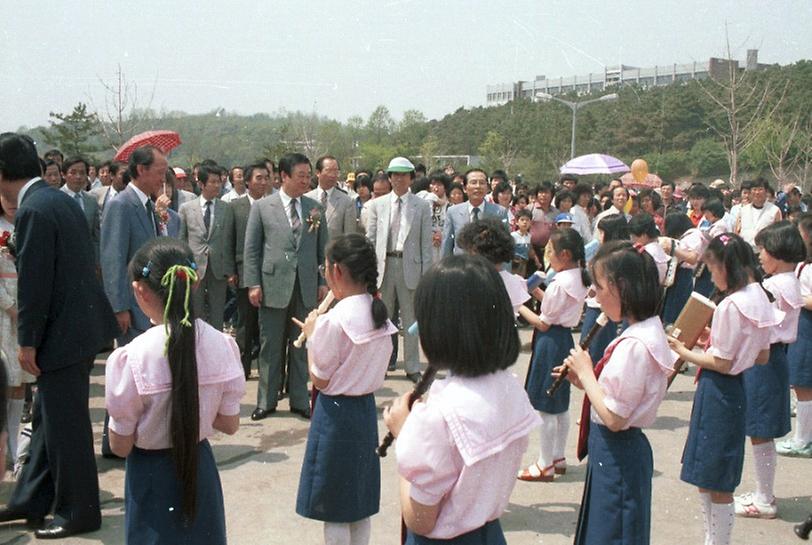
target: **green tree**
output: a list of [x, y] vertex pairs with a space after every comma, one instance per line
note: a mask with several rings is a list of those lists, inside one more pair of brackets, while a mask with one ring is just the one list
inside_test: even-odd
[[76, 105], [71, 113], [66, 115], [61, 113], [50, 112], [50, 128], [44, 130], [44, 138], [47, 143], [57, 147], [67, 156], [78, 155], [88, 157], [101, 149], [93, 141], [100, 133], [98, 120], [95, 113], [88, 113], [86, 104], [81, 102]]
[[729, 169], [729, 159], [728, 152], [724, 145], [713, 139], [704, 139], [696, 142], [691, 149], [688, 155], [690, 164], [693, 174], [701, 176], [722, 175], [730, 173]]
[[380, 105], [371, 113], [366, 124], [366, 128], [369, 134], [376, 142], [383, 143], [388, 143], [395, 128], [395, 122], [386, 106]]

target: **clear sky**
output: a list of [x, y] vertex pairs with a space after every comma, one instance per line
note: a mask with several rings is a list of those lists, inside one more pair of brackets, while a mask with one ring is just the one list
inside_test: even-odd
[[758, 48], [760, 62], [785, 64], [812, 57], [812, 1], [808, 0], [700, 0], [313, 0], [161, 0], [41, 0], [24, 3], [0, 0], [3, 16], [0, 25], [0, 131], [47, 123], [49, 111], [69, 112], [78, 101], [89, 102], [92, 109], [103, 109], [105, 94], [99, 80], [112, 81], [118, 64], [139, 90], [139, 104], [160, 111], [208, 112], [219, 108], [242, 114], [303, 110], [343, 120], [356, 113], [365, 118], [378, 104], [385, 104], [397, 119], [407, 109], [420, 109], [428, 118], [438, 118], [461, 107], [484, 105], [487, 84], [603, 71], [603, 65], [626, 64], [640, 67], [705, 60], [712, 56], [725, 56], [727, 27], [733, 57], [744, 61], [747, 48]]

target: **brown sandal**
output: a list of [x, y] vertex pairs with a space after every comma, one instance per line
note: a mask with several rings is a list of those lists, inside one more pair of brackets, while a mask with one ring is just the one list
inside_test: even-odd
[[566, 474], [567, 469], [566, 458], [561, 458], [553, 461], [554, 470], [555, 474], [562, 475]]
[[530, 466], [518, 472], [517, 477], [520, 480], [530, 482], [553, 482], [555, 473], [554, 464], [542, 469], [536, 462]]

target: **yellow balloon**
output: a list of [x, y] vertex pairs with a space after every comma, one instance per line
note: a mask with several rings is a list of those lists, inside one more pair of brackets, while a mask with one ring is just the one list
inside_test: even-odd
[[642, 159], [636, 159], [632, 162], [631, 169], [632, 175], [636, 182], [640, 183], [644, 183], [649, 174], [648, 166], [646, 161]]

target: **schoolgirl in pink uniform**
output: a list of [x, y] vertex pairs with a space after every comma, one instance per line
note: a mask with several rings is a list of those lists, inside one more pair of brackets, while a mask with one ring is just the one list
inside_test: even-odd
[[698, 487], [703, 515], [706, 543], [725, 545], [730, 543], [734, 519], [733, 491], [740, 484], [744, 455], [746, 404], [742, 373], [754, 365], [767, 363], [773, 327], [781, 321], [773, 307], [769, 294], [760, 283], [761, 277], [752, 248], [740, 237], [733, 234], [722, 234], [711, 241], [703, 257], [711, 273], [714, 285], [723, 298], [714, 312], [710, 336], [710, 346], [705, 353], [694, 352], [679, 341], [669, 337], [669, 344], [683, 360], [701, 367], [694, 399], [688, 436], [683, 455], [682, 480]]
[[777, 460], [774, 439], [784, 437], [791, 429], [789, 377], [789, 366], [787, 358], [787, 346], [796, 340], [801, 307], [803, 306], [800, 284], [795, 275], [795, 268], [806, 256], [805, 245], [795, 225], [788, 221], [782, 221], [767, 226], [757, 234], [755, 240], [762, 268], [768, 277], [764, 280], [764, 287], [773, 295], [775, 307], [783, 313], [783, 319], [772, 331], [769, 362], [765, 365], [755, 365], [743, 373], [747, 404], [746, 423], [746, 434], [751, 440], [755, 465], [756, 491], [735, 497], [735, 509], [738, 516], [758, 518], [776, 518], [777, 510], [773, 492]]
[[664, 324], [674, 323], [687, 302], [694, 287], [694, 271], [699, 264], [708, 242], [704, 234], [697, 228], [693, 227], [690, 218], [683, 213], [675, 212], [667, 215], [665, 220], [666, 230], [666, 236], [659, 239], [666, 254], [677, 256], [679, 263], [673, 284], [666, 291], [661, 317]]
[[401, 481], [401, 510], [407, 529], [406, 544], [476, 544], [501, 545], [506, 543], [498, 520], [508, 504], [522, 457], [528, 445], [528, 435], [538, 424], [538, 416], [530, 404], [518, 378], [506, 370], [518, 357], [519, 340], [506, 292], [493, 265], [482, 256], [456, 255], [445, 258], [424, 275], [416, 291], [415, 306], [421, 345], [431, 365], [447, 372], [447, 376], [434, 382], [425, 401], [416, 402], [409, 413], [407, 396], [403, 396], [384, 412], [384, 421], [396, 438], [397, 466]]
[[[624, 241], [617, 241], [602, 245], [592, 263], [592, 274], [601, 308], [612, 321], [625, 321], [630, 325], [608, 347], [595, 368], [589, 354], [576, 347], [565, 361], [569, 379], [585, 392], [578, 447], [580, 460], [588, 453], [587, 475], [575, 538], [575, 544], [648, 544], [650, 539], [651, 482], [653, 471], [653, 457], [650, 445], [642, 429], [652, 425], [665, 394], [668, 376], [672, 369], [674, 358], [669, 348], [657, 311], [662, 291], [655, 262], [643, 248]], [[559, 375], [564, 367], [556, 367], [555, 374]]]
[[670, 257], [662, 248], [659, 243], [659, 236], [660, 234], [653, 217], [645, 213], [641, 213], [632, 217], [629, 223], [630, 238], [633, 243], [642, 245], [647, 253], [651, 256], [655, 263], [658, 273], [658, 278], [661, 285], [664, 283], [668, 267], [670, 261]]
[[380, 509], [380, 461], [374, 450], [378, 443], [376, 406], [374, 392], [383, 385], [392, 348], [391, 335], [397, 331], [388, 319], [385, 304], [376, 296], [378, 272], [374, 248], [364, 236], [353, 232], [331, 240], [326, 249], [325, 278], [338, 302], [332, 310], [320, 317], [315, 309], [302, 325], [307, 338], [310, 377], [319, 394], [315, 401], [298, 490], [296, 512], [303, 517], [323, 521], [325, 543], [332, 545], [365, 545], [369, 542], [371, 526], [370, 517]]
[[799, 219], [798, 228], [806, 247], [806, 260], [797, 267], [796, 276], [799, 280], [804, 304], [800, 316], [796, 341], [789, 346], [787, 353], [789, 364], [790, 383], [797, 396], [796, 421], [796, 429], [792, 437], [777, 444], [776, 449], [779, 455], [812, 458], [812, 213], [805, 213]]
[[111, 354], [106, 363], [106, 404], [109, 415], [110, 444], [114, 454], [126, 458], [125, 489], [125, 541], [131, 545], [194, 543], [223, 544], [227, 543], [222, 488], [208, 438], [217, 430], [232, 435], [239, 427], [240, 401], [245, 389], [245, 380], [238, 347], [233, 339], [195, 317], [190, 301], [192, 287], [197, 278], [191, 250], [183, 242], [161, 236], [145, 244], [133, 257], [129, 269], [137, 302], [155, 326]]

